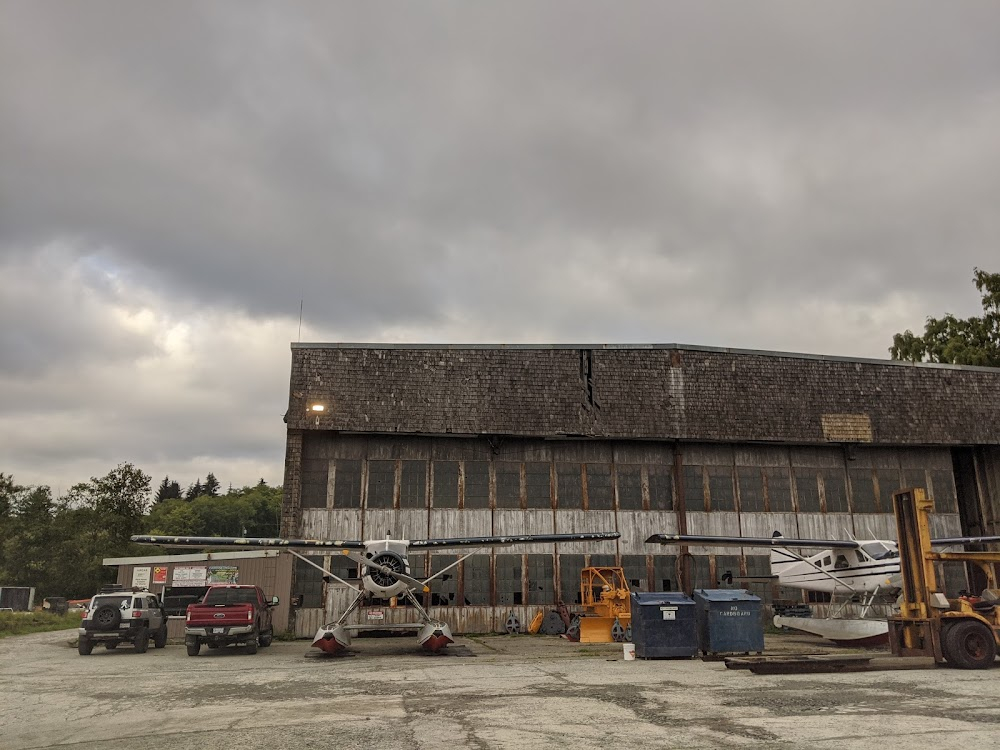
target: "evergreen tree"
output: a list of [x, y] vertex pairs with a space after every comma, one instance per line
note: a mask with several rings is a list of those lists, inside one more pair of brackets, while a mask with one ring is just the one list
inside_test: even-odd
[[218, 497], [220, 484], [212, 472], [208, 473], [206, 480], [202, 488], [202, 494], [212, 497]]
[[199, 477], [195, 483], [189, 486], [184, 499], [191, 500], [196, 499], [204, 494], [204, 489]]
[[169, 499], [181, 498], [181, 489], [178, 482], [170, 480], [169, 476], [165, 476], [160, 484], [155, 497], [154, 502], [159, 503]]

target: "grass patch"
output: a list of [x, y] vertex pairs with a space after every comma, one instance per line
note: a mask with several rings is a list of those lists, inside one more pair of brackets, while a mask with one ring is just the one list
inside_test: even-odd
[[0, 613], [0, 638], [9, 636], [62, 630], [79, 627], [82, 618], [79, 614], [71, 613], [64, 615], [57, 615], [45, 611], [40, 612], [11, 612]]

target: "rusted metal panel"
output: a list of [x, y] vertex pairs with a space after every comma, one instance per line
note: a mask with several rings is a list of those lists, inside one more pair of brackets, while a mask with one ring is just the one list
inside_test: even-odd
[[430, 538], [456, 538], [486, 536], [493, 535], [493, 523], [492, 510], [483, 510], [435, 509], [430, 512]]

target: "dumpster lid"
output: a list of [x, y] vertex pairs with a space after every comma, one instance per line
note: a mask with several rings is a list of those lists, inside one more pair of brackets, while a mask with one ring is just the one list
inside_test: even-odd
[[639, 605], [647, 605], [668, 604], [672, 605], [683, 604], [695, 604], [692, 599], [682, 592], [633, 592], [631, 595]]
[[710, 602], [732, 602], [736, 601], [759, 602], [761, 598], [744, 589], [695, 589], [694, 594], [696, 599], [704, 600]]

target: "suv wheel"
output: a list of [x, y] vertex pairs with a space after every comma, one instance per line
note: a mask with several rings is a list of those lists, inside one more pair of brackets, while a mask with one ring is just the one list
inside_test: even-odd
[[167, 643], [167, 626], [165, 622], [157, 631], [154, 637], [154, 647], [157, 649], [161, 649], [165, 647]]
[[198, 656], [200, 649], [200, 641], [196, 638], [187, 638], [186, 641], [187, 656]]
[[91, 655], [93, 648], [93, 642], [86, 636], [80, 636], [78, 642], [78, 653], [81, 655]]
[[147, 651], [149, 638], [148, 628], [144, 626], [139, 626], [135, 632], [134, 648], [136, 653], [144, 653]]
[[107, 631], [116, 629], [121, 621], [121, 611], [116, 605], [110, 604], [104, 604], [97, 607], [91, 615], [91, 619], [94, 629]]
[[256, 628], [250, 633], [250, 639], [246, 643], [246, 654], [256, 654], [258, 650], [258, 634]]

